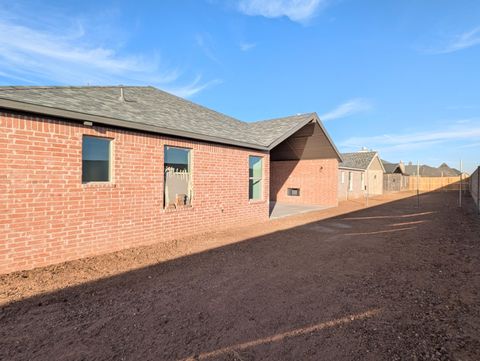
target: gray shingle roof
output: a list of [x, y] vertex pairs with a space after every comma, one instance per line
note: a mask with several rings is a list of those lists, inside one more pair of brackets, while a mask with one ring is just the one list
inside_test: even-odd
[[341, 153], [341, 156], [344, 162], [339, 163], [339, 167], [348, 168], [352, 168], [366, 170], [374, 158], [377, 154], [377, 152], [371, 151], [368, 152], [364, 151], [348, 153]]
[[398, 164], [390, 163], [386, 161], [382, 160], [382, 163], [384, 167], [386, 173], [394, 173], [397, 168], [398, 168]]
[[[82, 115], [97, 117], [104, 120], [112, 119], [121, 121], [122, 126], [134, 128], [140, 126], [148, 126], [152, 130], [162, 130], [165, 134], [178, 135], [198, 139], [215, 141], [226, 144], [249, 146], [253, 148], [266, 149], [285, 134], [289, 135], [294, 131], [316, 117], [315, 113], [294, 116], [250, 123], [244, 122], [186, 100], [152, 87], [97, 87], [90, 86], [86, 87], [0, 87], [0, 107], [6, 107], [6, 101], [19, 102], [35, 106], [40, 106], [43, 111], [50, 109], [68, 112], [70, 118], [77, 119], [82, 119]], [[124, 100], [121, 100], [121, 89], [123, 89]]]
[[388, 174], [396, 173], [400, 173], [404, 174], [405, 172], [405, 165], [401, 162], [397, 163], [393, 163], [386, 161], [382, 159], [381, 161], [385, 170], [385, 173], [390, 173]]
[[281, 138], [284, 134], [288, 134], [288, 132], [301, 124], [304, 124], [315, 117], [316, 113], [307, 113], [286, 117], [278, 118], [248, 123], [249, 128], [251, 132], [251, 136], [256, 138], [256, 141], [268, 144], [274, 143], [277, 139]]
[[[458, 176], [462, 173], [454, 168], [450, 168], [447, 164], [443, 164], [437, 168], [426, 165], [419, 165], [419, 175], [427, 177], [453, 177]], [[406, 170], [406, 174], [411, 175], [417, 175], [417, 165], [409, 164], [405, 166]]]

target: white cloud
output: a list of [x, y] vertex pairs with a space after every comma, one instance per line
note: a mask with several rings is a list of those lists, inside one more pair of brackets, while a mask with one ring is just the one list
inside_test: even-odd
[[321, 6], [325, 6], [328, 0], [240, 0], [238, 4], [238, 8], [243, 14], [254, 16], [263, 16], [269, 18], [275, 18], [285, 16], [291, 20], [296, 22], [305, 23], [315, 16]]
[[472, 47], [480, 44], [480, 26], [468, 31], [463, 33], [457, 36], [452, 40], [445, 46], [439, 49], [429, 51], [432, 53], [439, 54], [443, 54], [455, 52], [464, 49]]
[[372, 109], [372, 104], [368, 100], [360, 98], [355, 98], [357, 99], [352, 99], [340, 105], [331, 111], [320, 116], [321, 121], [326, 121], [336, 119], [343, 118], [359, 113], [368, 111]]
[[242, 42], [239, 46], [241, 51], [243, 51], [245, 52], [250, 50], [257, 46], [256, 45], [255, 43]]
[[[176, 85], [181, 79], [182, 73], [178, 68], [167, 66], [160, 61], [160, 57], [156, 54], [147, 55], [143, 54], [124, 54], [121, 48], [103, 46], [97, 43], [79, 20], [68, 20], [58, 21], [61, 17], [56, 18], [56, 23], [43, 23], [27, 24], [23, 22], [21, 16], [2, 11], [0, 15], [0, 61], [1, 77], [16, 82], [35, 84], [84, 85], [88, 84], [103, 85], [131, 84], [142, 85], [153, 85], [165, 88], [169, 86], [176, 89], [178, 94], [186, 94], [190, 96], [214, 84], [214, 80], [202, 84], [199, 77], [185, 87]], [[112, 39], [110, 43], [114, 43], [118, 39]]]
[[[464, 125], [458, 125], [447, 128], [429, 132], [401, 133], [386, 134], [377, 136], [359, 137], [351, 137], [339, 143], [340, 146], [349, 149], [357, 149], [363, 146], [389, 152], [398, 151], [403, 151], [415, 149], [427, 148], [435, 144], [439, 144], [458, 141], [477, 141], [480, 137], [480, 125], [472, 125], [468, 124], [468, 126]], [[455, 121], [450, 123], [457, 124]]]

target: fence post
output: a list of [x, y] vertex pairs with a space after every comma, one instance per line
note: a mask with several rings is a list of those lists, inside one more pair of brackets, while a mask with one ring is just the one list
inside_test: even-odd
[[477, 178], [477, 205], [478, 213], [480, 216], [480, 166], [478, 166], [477, 169]]
[[462, 175], [463, 169], [462, 170], [463, 163], [462, 165], [462, 160], [460, 160], [460, 179], [459, 196], [459, 206], [461, 209], [462, 205]]
[[419, 193], [419, 161], [417, 161], [417, 175], [416, 179], [417, 191], [417, 208], [421, 207], [420, 206]]

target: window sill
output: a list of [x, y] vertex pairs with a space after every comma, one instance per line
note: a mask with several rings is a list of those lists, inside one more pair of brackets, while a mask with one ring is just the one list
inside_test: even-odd
[[249, 200], [249, 204], [255, 204], [266, 203], [266, 200], [260, 199], [262, 200]]
[[116, 184], [111, 182], [88, 182], [86, 183], [82, 183], [82, 187], [87, 188], [116, 188]]
[[168, 208], [164, 208], [163, 211], [165, 213], [169, 213], [182, 212], [189, 211], [193, 210], [193, 206], [191, 205], [187, 205], [185, 206], [181, 206]]

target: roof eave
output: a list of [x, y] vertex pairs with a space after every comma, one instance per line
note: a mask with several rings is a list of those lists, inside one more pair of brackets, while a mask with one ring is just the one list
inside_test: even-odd
[[195, 133], [184, 131], [180, 131], [152, 125], [136, 123], [124, 120], [89, 114], [34, 104], [6, 99], [0, 98], [0, 108], [38, 114], [41, 115], [51, 116], [79, 121], [89, 121], [100, 124], [130, 129], [147, 132], [160, 134], [196, 140], [240, 147], [266, 151], [271, 150], [264, 146], [255, 144]]
[[364, 172], [366, 171], [365, 169], [352, 167], [344, 166], [339, 165], [339, 169], [351, 170]]
[[329, 134], [321, 121], [319, 117], [316, 113], [314, 113], [315, 119], [317, 123], [321, 128], [331, 145], [336, 153], [338, 157], [338, 161], [341, 162], [343, 162], [343, 158], [342, 158], [340, 153], [335, 144], [331, 138]]
[[305, 120], [297, 124], [296, 126], [289, 130], [280, 137], [278, 138], [268, 146], [268, 150], [271, 150], [286, 139], [295, 133], [313, 120], [313, 117]]
[[318, 113], [312, 113], [311, 116], [304, 121], [299, 123], [268, 146], [268, 149], [271, 150], [286, 139], [295, 133], [306, 125], [314, 121], [319, 125], [322, 131], [326, 135], [327, 139], [337, 155], [339, 163], [343, 161], [343, 160], [338, 150], [317, 114]]
[[386, 173], [383, 163], [380, 158], [378, 152], [375, 152], [375, 155], [373, 156], [366, 169], [368, 169], [371, 165], [376, 157], [377, 157], [381, 165], [383, 172], [384, 173]]

